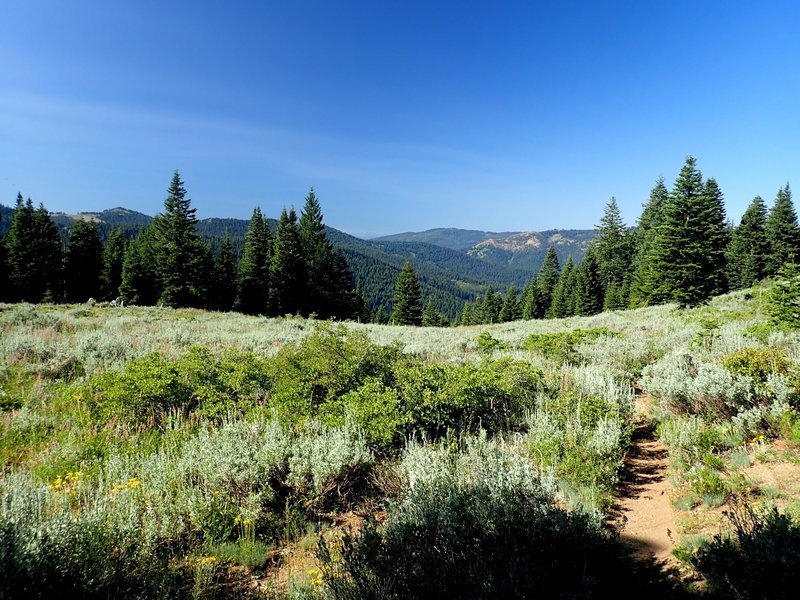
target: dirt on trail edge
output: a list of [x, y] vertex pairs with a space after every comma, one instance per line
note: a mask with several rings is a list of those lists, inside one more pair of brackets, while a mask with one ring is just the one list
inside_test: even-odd
[[649, 583], [660, 591], [659, 597], [681, 597], [685, 591], [682, 586], [678, 560], [671, 556], [677, 524], [677, 512], [672, 506], [670, 498], [671, 485], [668, 477], [669, 463], [668, 449], [656, 438], [655, 429], [648, 415], [649, 396], [639, 395], [636, 404], [636, 426], [621, 476], [620, 494], [611, 510], [611, 520], [619, 532], [619, 540], [623, 549], [628, 555], [641, 583]]

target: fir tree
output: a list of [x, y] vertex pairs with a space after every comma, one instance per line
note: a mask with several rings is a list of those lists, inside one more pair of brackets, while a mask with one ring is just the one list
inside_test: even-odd
[[629, 305], [633, 307], [647, 304], [650, 298], [651, 267], [652, 249], [657, 233], [663, 217], [663, 209], [669, 195], [663, 177], [659, 177], [651, 192], [648, 200], [644, 205], [634, 235], [632, 266], [631, 289], [629, 300]]
[[375, 313], [373, 321], [374, 323], [384, 325], [389, 323], [390, 317], [388, 312], [382, 303], [378, 308], [378, 309]]
[[426, 327], [440, 327], [447, 326], [447, 318], [442, 313], [438, 311], [432, 298], [429, 298], [422, 313], [422, 325]]
[[29, 197], [25, 203], [19, 193], [11, 225], [6, 241], [7, 246], [10, 284], [12, 299], [30, 302], [57, 301], [62, 299], [62, 281], [63, 247], [59, 233], [48, 212], [42, 204], [35, 210]]
[[[632, 241], [623, 222], [616, 200], [613, 196], [606, 206], [600, 223], [596, 228], [596, 234], [593, 242], [604, 288], [614, 287], [612, 294], [617, 294], [621, 291], [623, 282], [627, 277], [631, 267], [632, 253]], [[623, 304], [615, 300], [614, 304]]]
[[766, 232], [770, 247], [766, 270], [766, 276], [774, 276], [788, 263], [797, 262], [800, 255], [800, 228], [795, 210], [793, 206], [791, 191], [788, 182], [784, 187], [779, 189], [773, 205], [768, 214], [766, 221]]
[[599, 263], [591, 246], [587, 251], [579, 268], [578, 284], [576, 289], [575, 304], [575, 313], [582, 316], [588, 316], [601, 313], [603, 305], [604, 293]]
[[270, 280], [272, 285], [271, 312], [274, 315], [299, 314], [303, 310], [307, 283], [307, 277], [301, 249], [301, 245], [296, 213], [293, 208], [288, 211], [282, 210], [277, 227], [270, 266]]
[[237, 262], [230, 236], [226, 234], [219, 250], [214, 259], [214, 281], [212, 286], [213, 294], [213, 308], [222, 311], [232, 311], [236, 302], [237, 288]]
[[487, 289], [483, 299], [480, 312], [481, 314], [481, 323], [489, 324], [498, 322], [503, 302], [502, 298], [496, 293], [491, 285]]
[[534, 280], [529, 297], [529, 308], [524, 311], [529, 313], [531, 318], [541, 319], [545, 317], [551, 305], [553, 292], [558, 282], [560, 275], [560, 266], [557, 256], [553, 247], [549, 246], [542, 265]]
[[356, 286], [354, 294], [355, 300], [354, 314], [353, 317], [357, 322], [364, 323], [371, 323], [373, 316], [368, 306], [363, 289], [359, 282]]
[[53, 302], [59, 302], [63, 300], [63, 271], [64, 249], [61, 237], [56, 226], [44, 205], [40, 203], [34, 214], [34, 239], [36, 243], [36, 253], [40, 261], [45, 291], [43, 300]]
[[650, 266], [648, 274], [648, 284], [651, 290], [651, 299], [655, 302], [676, 302], [682, 307], [698, 304], [724, 289], [724, 242], [726, 237], [723, 206], [715, 182], [705, 183], [693, 157], [689, 156], [676, 181], [663, 210], [663, 216], [650, 252]]
[[137, 237], [127, 245], [123, 264], [119, 295], [120, 299], [129, 304], [149, 306], [155, 305], [162, 290], [158, 280], [158, 273], [155, 261], [154, 240], [154, 232], [152, 227], [147, 227], [140, 231]]
[[517, 320], [521, 318], [521, 308], [516, 287], [512, 285], [507, 291], [503, 303], [499, 316], [499, 322], [509, 322]]
[[400, 325], [412, 325], [416, 326], [421, 325], [422, 321], [421, 292], [421, 287], [414, 270], [410, 262], [406, 261], [396, 281], [394, 296], [394, 307], [392, 317], [393, 323]]
[[127, 245], [127, 241], [123, 229], [119, 228], [115, 228], [110, 235], [105, 245], [103, 252], [103, 263], [102, 286], [101, 297], [106, 300], [110, 300], [114, 299], [119, 295], [119, 291], [122, 280], [122, 275], [123, 267]]
[[95, 224], [87, 221], [79, 220], [72, 227], [65, 259], [65, 285], [66, 297], [69, 302], [83, 302], [90, 298], [100, 298], [103, 268], [103, 244], [98, 230]]
[[767, 208], [761, 197], [756, 196], [750, 204], [743, 215], [739, 225], [734, 229], [727, 253], [728, 282], [731, 289], [738, 289], [750, 287], [765, 277], [769, 249], [769, 243], [766, 231], [766, 222]]
[[191, 208], [187, 193], [177, 169], [173, 176], [164, 205], [166, 210], [153, 221], [155, 255], [161, 291], [159, 302], [165, 306], [182, 307], [199, 307], [203, 305], [207, 296], [207, 283], [210, 273], [206, 269], [206, 249], [197, 231], [196, 209]]
[[558, 281], [552, 295], [551, 304], [547, 313], [548, 318], [562, 318], [574, 315], [574, 300], [571, 302], [572, 291], [575, 286], [575, 269], [574, 262], [570, 254], [567, 259]]
[[236, 304], [237, 309], [243, 313], [255, 315], [262, 314], [267, 314], [269, 303], [271, 286], [270, 277], [270, 268], [273, 242], [266, 220], [263, 216], [259, 207], [255, 207], [246, 232], [243, 255], [238, 270], [238, 294]]
[[709, 296], [722, 294], [728, 291], [727, 280], [727, 264], [726, 251], [730, 242], [730, 231], [727, 224], [723, 195], [715, 179], [710, 177], [706, 182], [705, 187], [706, 211], [707, 217], [705, 243], [706, 249], [706, 257], [708, 277], [707, 282]]

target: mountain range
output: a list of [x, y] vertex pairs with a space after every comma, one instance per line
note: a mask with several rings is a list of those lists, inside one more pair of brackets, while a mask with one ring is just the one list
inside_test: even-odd
[[[594, 236], [595, 230], [557, 230], [518, 232], [491, 232], [450, 228], [440, 228], [419, 232], [409, 232], [369, 239], [362, 239], [327, 226], [326, 232], [332, 243], [344, 253], [355, 279], [359, 283], [372, 310], [377, 310], [382, 304], [387, 311], [391, 309], [395, 281], [404, 262], [410, 260], [422, 284], [424, 301], [431, 297], [438, 309], [451, 318], [458, 314], [464, 302], [473, 299], [491, 286], [496, 290], [504, 290], [511, 286], [523, 287], [540, 268], [549, 245], [553, 246], [562, 265], [569, 255], [577, 262], [581, 260], [588, 244]], [[68, 238], [73, 223], [79, 219], [95, 222], [104, 238], [115, 228], [122, 228], [130, 238], [152, 221], [151, 216], [121, 207], [100, 211], [74, 214], [53, 213], [52, 218], [64, 238]], [[236, 250], [241, 252], [249, 220], [228, 218], [206, 218], [198, 221], [198, 232], [216, 249], [226, 235], [230, 237]], [[5, 234], [10, 226], [13, 209], [0, 204], [0, 234]], [[277, 222], [269, 218], [269, 225], [274, 229]]]

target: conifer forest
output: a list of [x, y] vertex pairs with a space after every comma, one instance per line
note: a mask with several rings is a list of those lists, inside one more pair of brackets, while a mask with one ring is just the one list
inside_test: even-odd
[[326, 226], [316, 190], [307, 191], [299, 214], [292, 205], [269, 217], [256, 205], [247, 223], [224, 217], [200, 220], [178, 170], [168, 183], [162, 212], [152, 217], [121, 208], [104, 213], [54, 214], [21, 193], [0, 215], [0, 598], [504, 599], [509, 598], [796, 598], [800, 587], [800, 228], [788, 182], [753, 198], [736, 224], [726, 214], [723, 183], [704, 175], [691, 155], [672, 179], [656, 178], [635, 223], [625, 223], [615, 197], [600, 207], [594, 231], [559, 230], [526, 245], [526, 255], [486, 243], [480, 232], [437, 231], [363, 241]]

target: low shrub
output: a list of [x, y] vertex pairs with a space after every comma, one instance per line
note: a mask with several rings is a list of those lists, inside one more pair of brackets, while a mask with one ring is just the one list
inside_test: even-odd
[[559, 363], [578, 364], [581, 357], [577, 350], [578, 345], [592, 341], [600, 337], [620, 335], [605, 328], [595, 328], [590, 330], [577, 329], [567, 332], [532, 334], [527, 337], [522, 344], [523, 349], [539, 353]]
[[800, 585], [800, 523], [775, 508], [758, 510], [742, 502], [734, 503], [734, 509], [726, 513], [731, 525], [730, 533], [715, 535], [711, 541], [700, 545], [688, 558], [689, 564], [708, 582], [711, 592], [733, 598], [759, 598], [773, 600], [795, 598]]
[[340, 561], [335, 561], [323, 541], [320, 550], [324, 577], [333, 598], [409, 598], [482, 598], [587, 597], [599, 573], [604, 572], [603, 565], [610, 546], [598, 522], [584, 513], [568, 512], [556, 506], [552, 487], [537, 476], [531, 465], [516, 455], [512, 449], [480, 439], [469, 443], [462, 454], [450, 453], [446, 448], [413, 450], [405, 461], [411, 487], [403, 499], [389, 509], [388, 519], [379, 527], [371, 521], [357, 534], [345, 536]]

